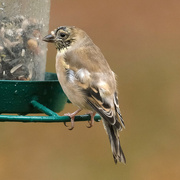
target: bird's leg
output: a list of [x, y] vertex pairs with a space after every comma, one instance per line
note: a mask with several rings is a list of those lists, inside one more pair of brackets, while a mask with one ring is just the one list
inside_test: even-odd
[[94, 117], [96, 113], [97, 112], [91, 112], [89, 113], [91, 117], [91, 120], [89, 122], [88, 120], [89, 126], [87, 126], [87, 128], [91, 128], [94, 124]]
[[[71, 119], [71, 127], [68, 129], [71, 130], [74, 128], [74, 119], [76, 115], [77, 114], [83, 109], [79, 109], [77, 110], [76, 111], [72, 113], [67, 113], [63, 115], [65, 116], [69, 116]], [[66, 122], [64, 122], [64, 124], [67, 128], [68, 126], [66, 124]]]

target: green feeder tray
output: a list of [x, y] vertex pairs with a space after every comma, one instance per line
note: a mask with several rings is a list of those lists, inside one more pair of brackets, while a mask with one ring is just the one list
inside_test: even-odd
[[[70, 122], [70, 117], [66, 116], [59, 116], [56, 112], [63, 111], [64, 107], [68, 100], [61, 87], [58, 81], [55, 73], [45, 73], [45, 81], [30, 81], [8, 80], [0, 80], [0, 98], [1, 102], [0, 107], [0, 121], [2, 122], [6, 121], [17, 122]], [[90, 120], [90, 115], [81, 115], [75, 117], [75, 121], [83, 121]], [[43, 113], [49, 116], [24, 116], [31, 113]], [[96, 115], [94, 119], [98, 121], [101, 119], [99, 115]], [[15, 114], [14, 113], [19, 115], [5, 115], [1, 113]]]

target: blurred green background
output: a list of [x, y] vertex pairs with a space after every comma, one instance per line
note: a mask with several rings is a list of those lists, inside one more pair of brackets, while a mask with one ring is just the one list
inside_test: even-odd
[[[112, 69], [118, 75], [118, 83], [120, 106], [126, 125], [126, 129], [120, 133], [121, 141], [122, 146], [127, 159], [127, 164], [114, 164], [107, 135], [104, 130], [101, 122], [95, 123], [94, 127], [90, 129], [86, 128], [87, 122], [76, 122], [74, 131], [69, 131], [63, 124], [57, 123], [50, 124], [0, 123], [0, 179], [7, 180], [85, 180], [97, 179], [108, 180], [114, 179], [133, 180], [157, 180], [161, 179], [166, 180], [180, 180], [180, 115], [179, 111], [180, 91], [180, 82], [179, 84], [180, 73], [180, 1], [176, 0], [128, 0], [124, 1], [120, 0], [113, 0], [105, 1], [101, 0], [91, 1], [81, 0], [77, 1], [71, 0], [51, 0], [50, 27], [50, 31], [59, 26], [66, 25], [74, 25], [85, 30], [87, 33], [100, 48], [108, 61]], [[48, 44], [47, 71], [55, 72], [55, 57], [56, 51], [53, 45]], [[67, 105], [62, 114], [76, 110], [73, 105]]]

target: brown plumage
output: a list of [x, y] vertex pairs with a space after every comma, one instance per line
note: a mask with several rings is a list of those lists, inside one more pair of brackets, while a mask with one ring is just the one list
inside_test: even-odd
[[120, 162], [126, 163], [126, 160], [124, 154], [120, 145], [119, 136], [119, 131], [126, 126], [124, 126], [124, 122], [121, 115], [118, 102], [117, 89], [116, 84], [115, 75], [109, 66], [105, 58], [98, 47], [94, 44], [88, 35], [82, 30], [73, 26], [61, 26], [53, 31], [42, 40], [47, 42], [51, 42], [55, 44], [57, 50], [56, 61], [56, 70], [59, 81], [65, 93], [72, 103], [79, 107], [79, 110], [71, 114], [67, 114], [71, 117], [72, 127], [69, 129], [73, 129], [74, 125], [74, 117], [79, 111], [83, 109], [87, 109], [92, 111], [91, 115], [91, 119], [90, 128], [93, 124], [93, 119], [96, 112], [103, 118], [104, 127], [109, 137], [111, 148], [113, 155], [115, 163]]

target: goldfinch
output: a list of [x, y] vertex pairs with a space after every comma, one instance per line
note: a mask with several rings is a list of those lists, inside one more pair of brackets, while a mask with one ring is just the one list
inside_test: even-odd
[[65, 93], [71, 102], [79, 108], [78, 110], [71, 114], [65, 114], [71, 117], [71, 121], [72, 125], [70, 129], [74, 129], [74, 116], [78, 113], [83, 109], [91, 110], [91, 119], [89, 127], [93, 126], [94, 118], [96, 112], [102, 117], [103, 121], [104, 127], [109, 137], [112, 152], [115, 163], [120, 162], [126, 163], [126, 160], [120, 144], [119, 135], [119, 131], [125, 128], [124, 122], [120, 112], [118, 101], [118, 96], [116, 84], [115, 75], [108, 64], [100, 49], [96, 46], [88, 35], [82, 30], [76, 27], [72, 26], [60, 26], [42, 39], [47, 42], [54, 43], [57, 50], [56, 59], [56, 70], [59, 81]]

